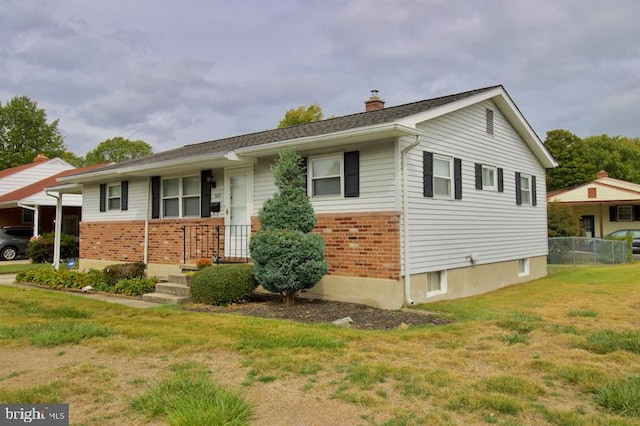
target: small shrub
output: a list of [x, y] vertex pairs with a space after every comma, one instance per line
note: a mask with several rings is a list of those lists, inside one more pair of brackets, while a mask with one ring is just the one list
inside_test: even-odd
[[113, 288], [113, 292], [118, 294], [122, 294], [130, 296], [138, 296], [147, 293], [153, 292], [156, 282], [154, 279], [148, 278], [129, 278], [125, 279], [119, 280]]
[[198, 269], [199, 270], [203, 269], [208, 266], [211, 266], [212, 264], [212, 260], [207, 258], [201, 258], [196, 261], [196, 265]]
[[137, 278], [141, 278], [145, 277], [146, 265], [142, 262], [116, 264], [105, 267], [103, 271], [104, 279], [109, 286], [115, 286], [117, 282], [124, 279]]
[[236, 302], [242, 302], [248, 300], [252, 292], [257, 286], [253, 273], [253, 269], [252, 265], [246, 264], [232, 264], [228, 265], [220, 265], [207, 267], [195, 273], [191, 280], [191, 297], [194, 302], [215, 305], [224, 305]]
[[[33, 263], [53, 263], [54, 245], [54, 233], [45, 233], [36, 238], [33, 238], [29, 243], [27, 247], [26, 254], [32, 259]], [[60, 248], [61, 250], [61, 259], [67, 259], [77, 257], [79, 253], [79, 244], [77, 240], [74, 236], [67, 234], [61, 234]]]

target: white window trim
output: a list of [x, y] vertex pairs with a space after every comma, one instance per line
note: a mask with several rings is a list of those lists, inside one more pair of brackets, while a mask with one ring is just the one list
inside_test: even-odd
[[[200, 177], [197, 175], [190, 175], [186, 176], [182, 176], [180, 179], [180, 217], [185, 217], [190, 218], [197, 217], [201, 217], [201, 204], [200, 202], [202, 189], [200, 186]], [[198, 198], [198, 210], [197, 214], [193, 215], [186, 216], [183, 210], [184, 200], [187, 199], [193, 199]], [[188, 178], [197, 178], [199, 185], [198, 190], [196, 194], [190, 194], [184, 195], [184, 179]]]
[[448, 281], [448, 277], [447, 270], [443, 270], [439, 271], [432, 271], [427, 274], [435, 273], [439, 273], [440, 277], [440, 289], [435, 291], [428, 291], [428, 283], [429, 277], [427, 277], [427, 286], [426, 290], [427, 298], [439, 295], [446, 294], [447, 292]]
[[[332, 199], [344, 198], [344, 158], [343, 153], [332, 153], [334, 154], [318, 155], [308, 157], [308, 188], [307, 188], [310, 198], [317, 199]], [[324, 159], [329, 158], [338, 158], [340, 162], [339, 170], [340, 170], [339, 175], [329, 176], [325, 176], [321, 178], [313, 178], [313, 160]], [[333, 178], [338, 177], [340, 178], [340, 194], [320, 195], [315, 195], [313, 192], [313, 183], [315, 179]]]
[[[525, 258], [523, 259], [519, 259], [518, 262], [518, 276], [521, 277], [530, 275], [530, 260], [529, 258]], [[520, 266], [522, 265], [522, 267], [523, 265], [522, 272]]]
[[[631, 222], [634, 220], [633, 213], [633, 207], [630, 205], [623, 205], [621, 206], [617, 206], [617, 221], [620, 222]], [[621, 209], [628, 209], [628, 215], [629, 219], [621, 219]]]
[[[520, 177], [520, 187], [521, 201], [521, 205], [525, 205], [530, 206], [532, 205], [532, 187], [531, 189], [532, 182], [531, 175], [525, 174], [521, 174]], [[525, 195], [525, 190], [523, 189], [522, 180], [525, 179], [528, 181], [528, 189], [526, 189], [527, 197], [523, 196]]]
[[[107, 206], [107, 211], [112, 211], [121, 210], [122, 208], [122, 202], [121, 183], [116, 183], [118, 184], [108, 184], [107, 187], [107, 198], [106, 202]], [[121, 194], [117, 197], [111, 197], [110, 194], [110, 189], [116, 187], [119, 189], [120, 193]], [[110, 201], [116, 199], [120, 200], [119, 201], [119, 206], [117, 209], [113, 208], [111, 208], [111, 204]]]
[[[455, 190], [454, 185], [454, 161], [453, 157], [451, 157], [435, 154], [433, 156], [434, 161], [433, 174], [433, 197], [441, 199], [453, 199]], [[435, 168], [435, 160], [447, 161], [449, 165], [449, 176], [442, 176], [436, 175]], [[436, 178], [443, 179], [448, 179], [449, 183], [449, 195], [440, 194], [436, 192], [436, 186], [435, 182]]]
[[[197, 196], [195, 195], [183, 195], [183, 181], [185, 178], [196, 177], [199, 175], [186, 175], [184, 176], [177, 176], [163, 177], [161, 180], [161, 186], [160, 190], [161, 196], [161, 213], [162, 218], [172, 219], [179, 218], [191, 218], [200, 217], [201, 215], [200, 206], [197, 215], [193, 215], [185, 216], [183, 209], [183, 200], [186, 198], [196, 198], [201, 199], [201, 189]], [[178, 216], [166, 216], [164, 209], [164, 204], [165, 200], [170, 200], [173, 199], [178, 199]], [[178, 194], [165, 197], [164, 194], [164, 185], [166, 180], [171, 180], [173, 179], [178, 179]]]
[[[497, 167], [488, 165], [482, 164], [482, 189], [484, 190], [493, 191], [497, 191]], [[486, 182], [484, 174], [485, 169], [490, 170], [493, 172], [493, 185], [487, 185]]]

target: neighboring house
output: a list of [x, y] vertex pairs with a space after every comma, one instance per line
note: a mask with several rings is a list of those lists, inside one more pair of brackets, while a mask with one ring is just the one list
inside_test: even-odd
[[[56, 206], [56, 199], [46, 194], [45, 189], [55, 183], [57, 178], [84, 169], [77, 169], [59, 158], [49, 159], [40, 153], [32, 163], [6, 169], [0, 171], [0, 226], [19, 225], [33, 226], [34, 235], [53, 231]], [[82, 201], [82, 197], [77, 195], [65, 195], [64, 199], [63, 224], [63, 232], [78, 235]]]
[[307, 190], [318, 219], [315, 231], [324, 237], [329, 274], [305, 295], [396, 308], [408, 304], [463, 297], [538, 278], [546, 274], [547, 239], [545, 169], [556, 164], [502, 86], [495, 86], [388, 108], [374, 91], [364, 112], [306, 124], [199, 143], [85, 173], [60, 178], [59, 190], [84, 194], [80, 250], [80, 268], [96, 268], [123, 261], [144, 261], [151, 275], [165, 275], [179, 271], [181, 263], [195, 263], [198, 257], [212, 257], [224, 261], [247, 257], [246, 242], [259, 225], [257, 215], [264, 202], [277, 190], [270, 169], [280, 148], [293, 145], [307, 164]]
[[621, 229], [640, 229], [640, 184], [633, 183], [609, 177], [607, 171], [601, 171], [596, 174], [596, 179], [590, 182], [572, 187], [550, 192], [547, 197], [548, 202], [567, 204], [574, 206], [579, 215], [587, 237], [602, 237]]

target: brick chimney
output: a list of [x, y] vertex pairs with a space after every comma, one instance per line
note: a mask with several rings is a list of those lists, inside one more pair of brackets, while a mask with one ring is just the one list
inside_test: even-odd
[[49, 158], [44, 154], [39, 152], [33, 161], [36, 162], [47, 160]]
[[374, 89], [372, 90], [371, 91], [371, 96], [369, 99], [365, 100], [365, 111], [367, 112], [376, 110], [383, 109], [385, 104], [385, 101], [379, 98], [378, 95], [379, 91], [375, 89]]
[[609, 177], [609, 176], [608, 172], [602, 170], [598, 172], [597, 172], [596, 176], [598, 179], [601, 178]]

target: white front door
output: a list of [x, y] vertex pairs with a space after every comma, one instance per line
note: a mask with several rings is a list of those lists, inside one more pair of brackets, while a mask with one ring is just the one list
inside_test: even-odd
[[251, 167], [225, 169], [225, 240], [224, 249], [225, 257], [230, 258], [245, 258], [249, 257], [248, 248], [249, 239], [251, 234], [250, 229], [253, 197], [252, 188], [253, 171]]

